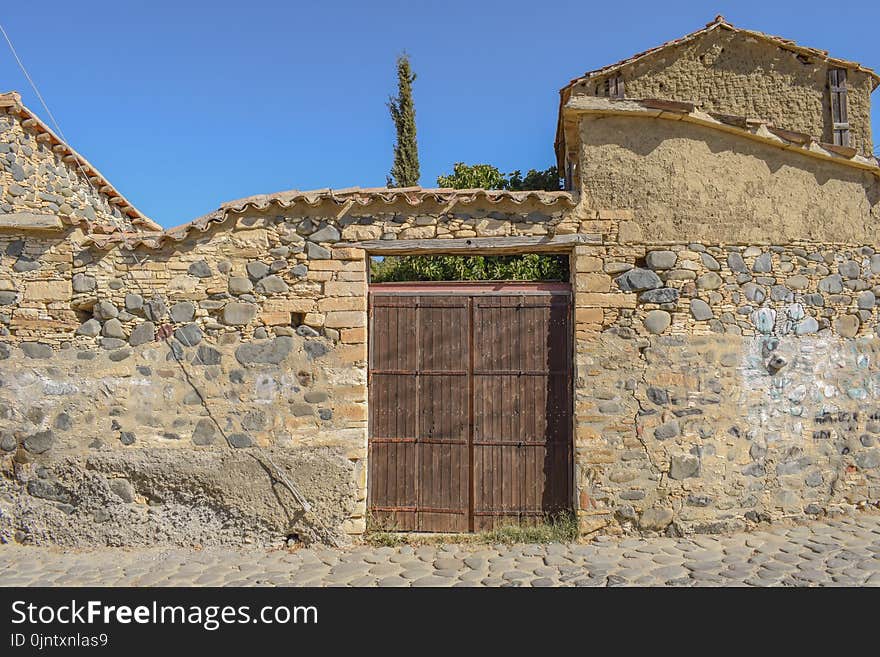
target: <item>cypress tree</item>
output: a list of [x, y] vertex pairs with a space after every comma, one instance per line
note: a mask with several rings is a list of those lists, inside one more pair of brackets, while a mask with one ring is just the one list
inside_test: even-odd
[[416, 136], [415, 113], [412, 94], [412, 84], [416, 77], [411, 69], [408, 55], [404, 54], [397, 58], [398, 95], [389, 99], [388, 107], [395, 125], [397, 138], [394, 148], [394, 159], [390, 174], [387, 180], [388, 187], [405, 187], [418, 185], [420, 174]]

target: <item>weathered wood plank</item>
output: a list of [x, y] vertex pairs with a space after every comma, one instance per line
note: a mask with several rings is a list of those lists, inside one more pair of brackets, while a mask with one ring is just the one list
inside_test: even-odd
[[484, 237], [445, 239], [389, 240], [378, 240], [338, 243], [336, 247], [355, 248], [362, 249], [372, 254], [396, 255], [465, 253], [469, 254], [490, 253], [502, 254], [529, 251], [565, 251], [576, 244], [600, 244], [603, 238], [598, 234], [571, 234], [552, 237], [542, 236], [508, 237]]

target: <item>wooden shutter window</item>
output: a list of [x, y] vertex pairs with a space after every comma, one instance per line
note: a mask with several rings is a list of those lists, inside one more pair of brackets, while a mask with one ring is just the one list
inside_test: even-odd
[[624, 99], [624, 83], [621, 75], [616, 76], [607, 78], [604, 83], [605, 89], [605, 96], [610, 98], [619, 99]]
[[829, 69], [829, 87], [833, 137], [834, 145], [850, 146], [850, 130], [848, 120], [847, 93], [847, 69]]

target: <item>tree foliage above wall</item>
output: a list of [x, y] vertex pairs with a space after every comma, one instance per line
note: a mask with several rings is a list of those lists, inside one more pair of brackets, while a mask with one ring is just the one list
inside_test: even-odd
[[[510, 256], [394, 256], [373, 260], [371, 264], [371, 282], [378, 282], [480, 280], [556, 280], [567, 281], [569, 277], [568, 258], [564, 256], [540, 254], [525, 254]], [[468, 165], [459, 161], [454, 165], [452, 174], [438, 176], [437, 184], [442, 187], [461, 189], [501, 189], [513, 191], [539, 190], [554, 191], [562, 189], [556, 166], [541, 171], [530, 169], [524, 177], [519, 169], [506, 175], [493, 165], [485, 164]]]
[[568, 256], [539, 254], [496, 256], [391, 256], [371, 261], [371, 281], [375, 283], [386, 282], [480, 280], [555, 281], [568, 281], [569, 275]]
[[388, 187], [408, 187], [418, 185], [420, 176], [418, 149], [416, 137], [415, 111], [412, 93], [412, 84], [417, 77], [411, 70], [409, 57], [405, 53], [397, 59], [398, 95], [389, 99], [388, 106], [396, 131], [396, 142], [394, 146], [394, 157], [390, 175], [387, 180]]
[[531, 169], [523, 176], [519, 169], [507, 174], [502, 173], [497, 167], [487, 164], [468, 165], [463, 162], [454, 163], [452, 174], [438, 176], [437, 183], [440, 187], [463, 189], [497, 189], [513, 191], [526, 191], [530, 190], [547, 191], [557, 191], [562, 188], [561, 181], [556, 167], [552, 166], [542, 171]]

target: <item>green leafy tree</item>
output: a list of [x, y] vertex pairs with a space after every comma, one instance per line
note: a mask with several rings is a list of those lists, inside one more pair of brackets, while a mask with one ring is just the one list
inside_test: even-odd
[[547, 169], [542, 171], [538, 171], [531, 168], [523, 179], [520, 170], [513, 171], [509, 176], [507, 189], [514, 191], [541, 190], [544, 191], [558, 191], [562, 189], [561, 179], [556, 166], [552, 166]]
[[377, 282], [481, 280], [556, 280], [567, 281], [569, 277], [568, 259], [563, 255], [529, 254], [505, 256], [391, 256], [371, 261], [371, 282]]
[[420, 176], [418, 149], [416, 136], [415, 112], [412, 91], [412, 84], [417, 76], [412, 72], [408, 55], [404, 54], [397, 58], [398, 95], [389, 99], [388, 105], [396, 130], [396, 142], [394, 146], [394, 157], [390, 175], [387, 180], [388, 187], [406, 187], [418, 185]]
[[486, 164], [467, 165], [461, 161], [454, 164], [452, 175], [438, 175], [437, 184], [441, 187], [459, 189], [505, 189], [508, 182], [506, 176], [494, 166]]
[[[566, 256], [540, 254], [526, 254], [510, 256], [393, 256], [371, 261], [371, 281], [376, 282], [428, 281], [479, 280], [558, 280], [567, 281], [569, 277], [569, 265]], [[504, 189], [514, 191], [538, 190], [553, 191], [561, 189], [560, 180], [555, 166], [542, 171], [530, 169], [524, 178], [519, 170], [506, 175], [493, 165], [485, 164], [468, 165], [462, 162], [454, 163], [453, 173], [437, 177], [437, 184], [442, 187], [460, 189]]]
[[456, 162], [453, 167], [453, 173], [448, 175], [442, 175], [437, 178], [437, 184], [442, 187], [461, 189], [494, 189], [516, 191], [557, 191], [561, 189], [561, 181], [556, 167], [552, 166], [542, 172], [531, 168], [524, 177], [519, 169], [509, 174], [502, 173], [497, 167], [487, 164], [468, 165], [462, 162]]

